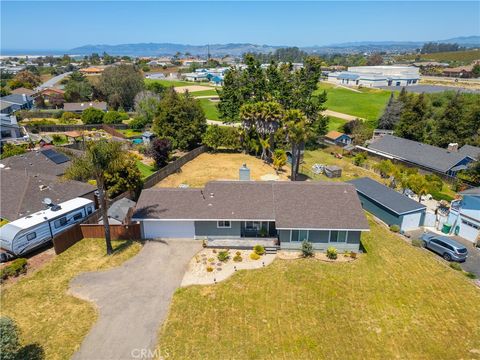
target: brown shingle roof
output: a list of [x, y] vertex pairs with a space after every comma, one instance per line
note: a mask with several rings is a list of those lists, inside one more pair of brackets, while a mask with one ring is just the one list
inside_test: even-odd
[[337, 131], [332, 131], [334, 130], [330, 131], [324, 136], [327, 138], [332, 139], [330, 140], [335, 140], [341, 136], [345, 134], [342, 133]]
[[53, 175], [33, 173], [29, 172], [10, 169], [0, 169], [1, 200], [0, 204], [0, 216], [11, 221], [43, 209], [42, 200], [47, 197], [50, 198], [56, 203], [65, 201], [77, 197], [86, 196], [90, 194], [95, 190], [94, 186], [82, 182], [66, 180]]
[[21, 87], [19, 88], [17, 88], [11, 91], [12, 94], [18, 94], [22, 95], [24, 94], [28, 96], [32, 96], [37, 92], [35, 91], [27, 88]]
[[186, 189], [154, 188], [143, 191], [137, 203], [137, 210], [133, 218], [144, 219], [205, 220], [269, 220], [276, 221], [276, 228], [330, 229], [349, 229], [368, 230], [368, 224], [360, 204], [355, 188], [351, 185], [343, 183], [321, 182], [265, 182], [243, 181], [217, 181], [207, 183], [204, 189]]

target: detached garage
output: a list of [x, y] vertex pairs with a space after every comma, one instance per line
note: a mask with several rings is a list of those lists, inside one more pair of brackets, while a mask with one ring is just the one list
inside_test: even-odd
[[399, 226], [401, 231], [407, 231], [416, 229], [423, 225], [426, 212], [426, 206], [399, 193], [392, 189], [387, 187], [380, 183], [366, 177], [348, 181], [355, 186], [363, 208], [377, 217], [390, 226], [395, 224]]

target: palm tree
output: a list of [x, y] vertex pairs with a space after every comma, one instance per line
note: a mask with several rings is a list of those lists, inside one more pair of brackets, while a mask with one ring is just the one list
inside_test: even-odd
[[303, 112], [297, 109], [291, 109], [286, 112], [285, 117], [285, 125], [287, 137], [287, 141], [291, 144], [292, 150], [291, 178], [291, 181], [296, 181], [296, 176], [299, 170], [300, 157], [301, 153], [301, 145], [305, 143], [308, 139], [307, 126], [307, 119]]
[[95, 179], [98, 191], [100, 206], [102, 213], [105, 235], [107, 254], [110, 255], [113, 251], [111, 243], [111, 239], [108, 218], [108, 210], [106, 180], [106, 173], [113, 173], [119, 170], [122, 166], [125, 155], [121, 148], [121, 143], [117, 142], [111, 142], [103, 140], [88, 143], [86, 151], [84, 155], [74, 159], [70, 167], [66, 170], [65, 177], [72, 179], [81, 179], [86, 180], [91, 179]]

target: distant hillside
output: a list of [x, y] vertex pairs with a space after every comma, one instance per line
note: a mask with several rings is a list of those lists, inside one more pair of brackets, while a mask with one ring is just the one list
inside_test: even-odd
[[449, 52], [444, 52], [425, 54], [413, 55], [403, 56], [399, 57], [399, 60], [414, 60], [418, 58], [423, 61], [451, 62], [459, 62], [469, 64], [475, 60], [480, 60], [480, 50], [476, 49], [476, 50], [459, 51]]

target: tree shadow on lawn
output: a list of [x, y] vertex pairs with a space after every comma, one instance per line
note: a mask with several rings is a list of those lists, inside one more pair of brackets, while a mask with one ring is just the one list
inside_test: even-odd
[[39, 344], [35, 343], [33, 344], [27, 345], [21, 348], [20, 349], [17, 353], [14, 359], [17, 360], [44, 360], [45, 358], [45, 353], [43, 349]]

